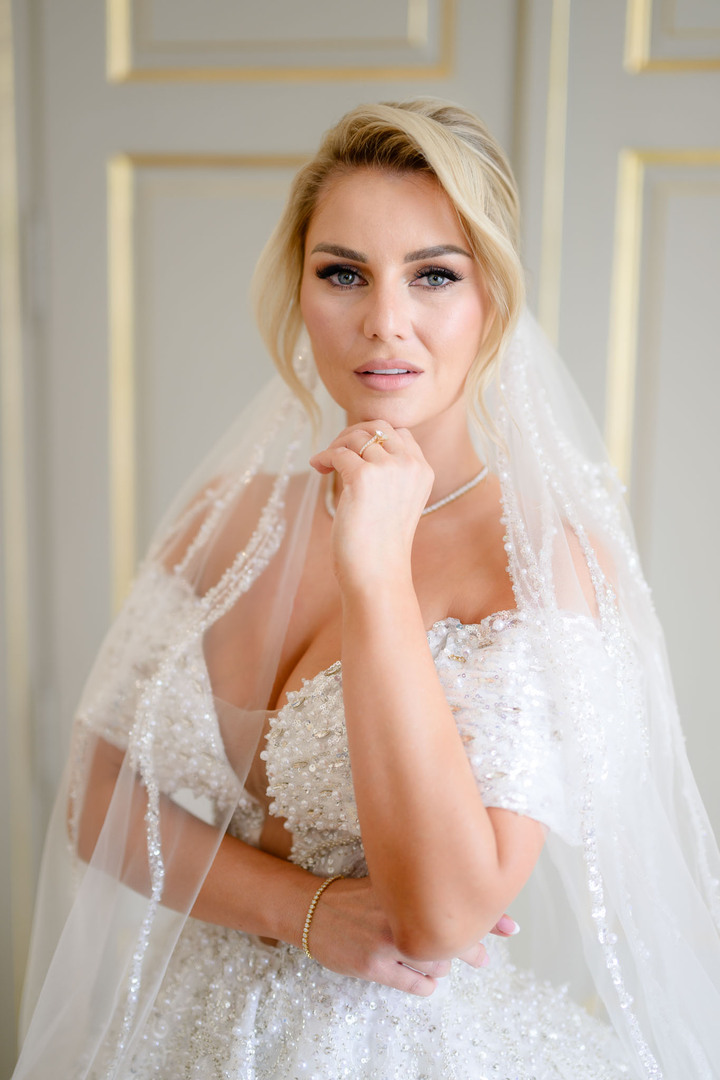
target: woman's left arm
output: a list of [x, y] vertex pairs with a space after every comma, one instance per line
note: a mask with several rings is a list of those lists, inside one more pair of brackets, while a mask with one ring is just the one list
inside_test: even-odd
[[433, 662], [414, 590], [396, 578], [375, 581], [375, 588], [343, 590], [343, 686], [353, 780], [368, 869], [400, 950], [410, 956], [450, 957], [487, 932], [520, 891], [536, 861], [544, 840], [543, 825], [506, 810], [485, 808]]
[[511, 812], [484, 806], [450, 708], [436, 672], [412, 578], [411, 551], [415, 529], [433, 477], [410, 433], [397, 428], [388, 442], [391, 452], [380, 446], [361, 460], [354, 450], [335, 444], [312, 461], [322, 472], [334, 467], [343, 479], [343, 492], [334, 522], [333, 550], [343, 605], [343, 692], [354, 787], [369, 873], [399, 949], [406, 955], [437, 959], [454, 956], [489, 931], [526, 882], [543, 845], [545, 830], [541, 823]]

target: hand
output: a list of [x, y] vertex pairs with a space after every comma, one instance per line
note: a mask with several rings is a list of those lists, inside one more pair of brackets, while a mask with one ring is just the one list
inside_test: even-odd
[[[434, 475], [410, 431], [403, 428], [394, 429], [388, 422], [380, 420], [355, 425], [344, 430], [325, 450], [311, 458], [310, 464], [322, 474], [337, 473], [343, 487], [337, 503], [332, 539], [335, 570], [341, 581], [358, 579], [368, 585], [368, 575], [394, 576], [399, 572], [409, 571], [412, 544], [418, 521], [431, 491]], [[369, 442], [377, 430], [385, 436], [383, 441]]]
[[[310, 950], [319, 963], [338, 973], [392, 987], [417, 996], [430, 996], [436, 988], [438, 979], [450, 973], [450, 960], [424, 962], [404, 957], [394, 945], [388, 922], [378, 905], [370, 879], [366, 877], [334, 881], [322, 894], [313, 917], [309, 938]], [[488, 958], [483, 945], [479, 943], [463, 953], [460, 958], [475, 968], [487, 966]], [[503, 916], [492, 932], [505, 937], [518, 931], [509, 916]]]
[[[461, 953], [458, 958], [476, 968], [486, 967], [491, 962], [482, 942]], [[502, 937], [509, 937], [519, 933], [520, 927], [508, 914], [503, 914], [496, 925], [491, 929], [490, 933]]]

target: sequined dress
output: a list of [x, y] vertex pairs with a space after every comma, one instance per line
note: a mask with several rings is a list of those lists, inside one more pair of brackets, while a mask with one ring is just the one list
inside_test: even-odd
[[[633, 1076], [614, 1033], [574, 1004], [565, 990], [542, 984], [510, 963], [505, 942], [488, 936], [489, 967], [476, 970], [458, 960], [429, 999], [332, 973], [290, 945], [267, 946], [257, 938], [189, 918], [177, 944], [127, 1076], [138, 1078], [210, 1080], [392, 1080], [616, 1080]], [[532, 815], [573, 843], [573, 813], [566, 804], [559, 739], [553, 725], [553, 707], [534, 648], [532, 628], [518, 612], [505, 612], [470, 626], [451, 618], [436, 623], [427, 634], [431, 652], [485, 803]], [[286, 818], [294, 838], [290, 859], [320, 875], [366, 873], [353, 790], [343, 711], [341, 667], [339, 661], [303, 684], [272, 719], [264, 754], [272, 813]], [[166, 791], [193, 783], [193, 762], [214, 796], [228, 775], [199, 654], [187, 668], [189, 685], [176, 689], [185, 702], [185, 728], [168, 714]], [[228, 831], [257, 846], [264, 814], [254, 798], [243, 792]], [[577, 618], [577, 648], [592, 647], [593, 623]], [[187, 702], [195, 696], [196, 708], [187, 715]]]

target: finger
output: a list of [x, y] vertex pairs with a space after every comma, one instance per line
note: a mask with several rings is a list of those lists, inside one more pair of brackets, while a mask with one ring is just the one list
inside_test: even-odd
[[416, 996], [427, 997], [433, 993], [437, 986], [437, 982], [435, 978], [410, 967], [403, 962], [398, 962], [395, 966], [396, 970], [395, 977], [389, 984], [398, 989]]
[[509, 915], [503, 914], [495, 926], [490, 932], [496, 935], [505, 937], [513, 936], [520, 932], [520, 927]]
[[385, 420], [369, 420], [356, 425], [350, 426], [339, 433], [328, 445], [327, 450], [343, 445], [359, 449], [364, 444], [376, 437], [390, 441], [396, 430]]
[[312, 457], [309, 462], [314, 469], [324, 475], [336, 471], [344, 475], [348, 468], [359, 467], [361, 460], [354, 451], [344, 446], [337, 446], [320, 452]]
[[333, 454], [342, 449], [352, 450], [358, 458], [365, 459], [368, 452], [377, 447], [384, 450], [390, 442], [390, 437], [380, 427], [370, 433], [363, 428], [354, 430], [348, 430], [331, 443], [325, 450], [313, 455], [310, 459], [311, 466], [321, 473], [326, 473], [332, 471]]
[[358, 971], [359, 976], [367, 981], [395, 989], [418, 996], [426, 997], [431, 995], [438, 985], [437, 979], [397, 960], [388, 955], [381, 956], [376, 954], [367, 965], [363, 965]]
[[418, 460], [425, 461], [423, 453], [412, 432], [406, 428], [397, 428], [393, 430], [392, 439], [389, 439], [386, 448], [391, 452], [397, 453], [402, 452], [406, 453]]
[[379, 427], [370, 432], [362, 431], [353, 432], [349, 437], [346, 445], [355, 450], [360, 457], [362, 457], [374, 449], [383, 449], [388, 443], [391, 436]]
[[490, 961], [487, 951], [482, 943], [478, 943], [460, 954], [459, 958], [473, 967], [478, 969], [488, 966]]
[[407, 987], [398, 987], [415, 996], [428, 997], [435, 991], [437, 984], [435, 979], [420, 974], [408, 973], [411, 977]]
[[423, 975], [434, 978], [441, 978], [447, 976], [451, 970], [451, 964], [449, 960], [435, 961], [419, 961], [412, 963], [403, 960], [398, 962], [410, 970]]

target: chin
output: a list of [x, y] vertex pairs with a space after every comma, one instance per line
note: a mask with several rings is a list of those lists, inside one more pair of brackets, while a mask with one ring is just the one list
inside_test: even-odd
[[430, 421], [433, 417], [414, 409], [398, 407], [386, 402], [378, 402], [375, 406], [371, 406], [360, 409], [349, 409], [345, 411], [348, 418], [348, 425], [370, 423], [381, 420], [389, 424], [394, 428], [412, 428]]
[[348, 408], [345, 403], [340, 403], [345, 410], [348, 418], [348, 426], [382, 420], [388, 423], [394, 428], [405, 428], [411, 431], [416, 429], [431, 428], [434, 424], [447, 425], [453, 414], [457, 413], [457, 424], [466, 423], [464, 404], [459, 409], [459, 402], [455, 401], [439, 407], [437, 402], [423, 406], [419, 403], [402, 402], [383, 399]]

